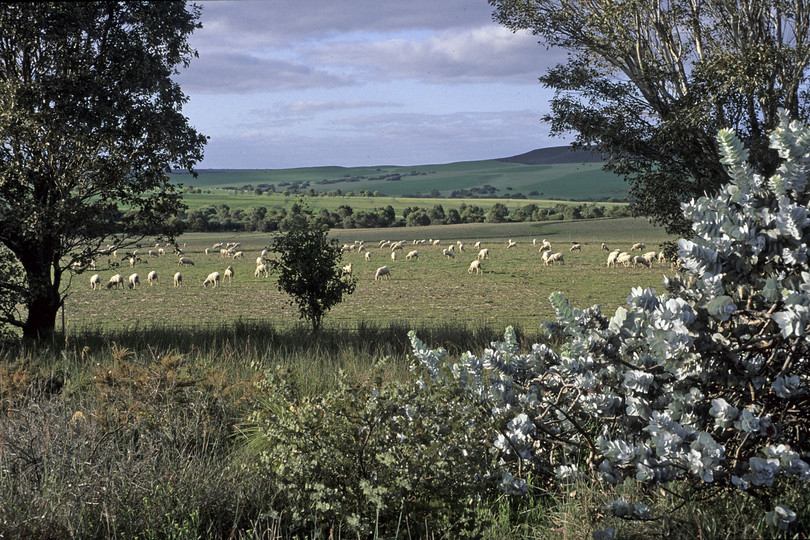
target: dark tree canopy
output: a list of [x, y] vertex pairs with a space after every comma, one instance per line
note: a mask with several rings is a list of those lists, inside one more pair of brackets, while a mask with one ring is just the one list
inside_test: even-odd
[[311, 323], [313, 332], [317, 332], [326, 313], [335, 305], [341, 302], [344, 295], [354, 293], [356, 281], [350, 276], [343, 276], [341, 266], [342, 250], [337, 240], [328, 238], [328, 226], [312, 216], [310, 210], [294, 205], [297, 211], [288, 216], [284, 223], [284, 231], [274, 238], [272, 249], [279, 256], [269, 262], [270, 271], [278, 275], [277, 288], [290, 296], [289, 304], [297, 306], [300, 316]]
[[779, 163], [774, 152], [768, 148], [767, 133], [776, 125], [778, 108], [784, 108], [794, 119], [808, 118], [808, 66], [810, 62], [810, 4], [805, 0], [692, 0], [679, 2], [655, 0], [627, 2], [576, 0], [490, 0], [496, 21], [513, 30], [528, 29], [541, 38], [543, 44], [569, 51], [568, 61], [551, 69], [539, 80], [555, 91], [551, 113], [545, 117], [554, 134], [576, 133], [576, 146], [594, 146], [608, 158], [607, 169], [628, 178], [635, 212], [667, 227], [671, 233], [686, 234], [690, 229], [679, 204], [717, 189], [729, 179], [719, 162], [714, 136], [719, 128], [733, 128], [751, 152], [751, 163], [768, 176]]
[[10, 250], [24, 270], [25, 317], [10, 317], [0, 312], [0, 322], [21, 327], [25, 337], [42, 338], [53, 332], [56, 314], [67, 292], [62, 278], [75, 264], [86, 265], [109, 243], [117, 247], [141, 235], [165, 233], [165, 220], [182, 206], [181, 195], [170, 183], [167, 172], [173, 168], [191, 169], [201, 159], [205, 138], [190, 127], [180, 108], [188, 100], [172, 77], [196, 54], [189, 46], [188, 37], [199, 25], [199, 8], [182, 1], [158, 2], [53, 2], [3, 3], [0, 12], [0, 242]]

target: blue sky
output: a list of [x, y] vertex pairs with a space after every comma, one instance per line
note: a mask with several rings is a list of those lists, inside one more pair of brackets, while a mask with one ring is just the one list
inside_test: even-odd
[[380, 0], [268, 0], [201, 2], [203, 28], [195, 32], [190, 42], [200, 55], [177, 78], [190, 100], [183, 109], [193, 126], [209, 137], [205, 159], [197, 168], [283, 168], [316, 166], [415, 165], [506, 157], [542, 147], [562, 145], [566, 140], [549, 137], [549, 127], [540, 122], [552, 95], [536, 81], [546, 68], [561, 61], [564, 53], [546, 50], [528, 33], [513, 33], [491, 21], [491, 8], [485, 0], [412, 0], [397, 3]]

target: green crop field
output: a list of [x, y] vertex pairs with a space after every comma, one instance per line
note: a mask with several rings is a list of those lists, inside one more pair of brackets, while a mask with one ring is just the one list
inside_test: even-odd
[[324, 167], [289, 169], [247, 170], [199, 170], [197, 179], [185, 174], [172, 174], [173, 180], [186, 186], [203, 189], [257, 187], [263, 185], [273, 185], [276, 193], [306, 185], [303, 189], [327, 192], [338, 190], [346, 194], [355, 190], [377, 192], [393, 197], [415, 194], [427, 195], [436, 190], [441, 197], [449, 197], [454, 190], [468, 190], [491, 185], [493, 194], [500, 198], [506, 198], [519, 193], [529, 198], [571, 200], [625, 200], [629, 187], [620, 177], [601, 171], [601, 163], [567, 163], [534, 165], [486, 160], [435, 165], [363, 167], [344, 168], [340, 167]]
[[[466, 225], [388, 229], [360, 229], [334, 232], [342, 244], [364, 240], [372, 257], [370, 263], [355, 251], [344, 254], [344, 264], [352, 263], [358, 290], [330, 312], [324, 324], [353, 326], [363, 321], [397, 320], [418, 323], [472, 323], [501, 328], [510, 323], [534, 328], [554, 316], [547, 296], [561, 290], [574, 306], [584, 308], [599, 303], [607, 313], [622, 305], [632, 286], [661, 287], [663, 275], [672, 273], [669, 267], [655, 265], [652, 270], [645, 268], [605, 268], [606, 252], [600, 249], [601, 242], [627, 251], [634, 242], [647, 242], [647, 250], [656, 250], [667, 234], [642, 220], [620, 219], [588, 221]], [[122, 267], [110, 268], [105, 259], [97, 262], [103, 285], [116, 271], [125, 276], [137, 271], [142, 284], [136, 289], [90, 291], [89, 283], [90, 272], [74, 276], [64, 314], [68, 332], [89, 328], [118, 329], [163, 325], [173, 327], [217, 326], [229, 322], [266, 320], [284, 327], [297, 321], [297, 312], [286, 304], [286, 296], [276, 290], [274, 278], [254, 277], [257, 256], [270, 240], [270, 235], [254, 233], [232, 234], [195, 233], [183, 235], [178, 241], [195, 265], [178, 268], [176, 256], [149, 257], [146, 251], [155, 244], [142, 246], [134, 269], [117, 258], [109, 261]], [[222, 241], [241, 241], [244, 260], [222, 258], [217, 251], [205, 256], [204, 249]], [[543, 237], [565, 256], [565, 264], [544, 267], [537, 249]], [[202, 287], [202, 282], [211, 271], [223, 272], [228, 265], [234, 265], [235, 280], [215, 289]], [[466, 271], [478, 252], [472, 246], [477, 240], [490, 250], [490, 259], [483, 262], [484, 275], [471, 275]], [[390, 249], [377, 247], [383, 239], [408, 241], [392, 262]], [[441, 249], [457, 241], [465, 244], [465, 251], [451, 260], [442, 256]], [[374, 282], [375, 269], [384, 265], [391, 267], [391, 279]], [[150, 288], [145, 279], [150, 270], [158, 271], [159, 282]], [[440, 245], [413, 245], [413, 240], [441, 239]], [[172, 275], [181, 270], [184, 285], [173, 288]], [[414, 248], [419, 251], [418, 261], [405, 260], [405, 254]], [[568, 252], [572, 241], [584, 244], [581, 252]], [[517, 242], [517, 248], [506, 250], [506, 241], [510, 238]]]

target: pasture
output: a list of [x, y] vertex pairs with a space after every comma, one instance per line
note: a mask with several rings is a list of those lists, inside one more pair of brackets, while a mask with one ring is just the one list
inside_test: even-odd
[[[663, 275], [672, 275], [670, 267], [654, 264], [652, 268], [606, 268], [607, 253], [599, 248], [603, 241], [611, 248], [629, 249], [634, 242], [645, 242], [648, 250], [658, 250], [658, 244], [669, 237], [643, 220], [619, 219], [590, 221], [492, 224], [386, 229], [362, 229], [334, 231], [341, 244], [364, 241], [372, 261], [354, 250], [343, 255], [343, 264], [352, 263], [358, 289], [327, 315], [325, 325], [353, 327], [363, 322], [393, 320], [415, 324], [473, 324], [501, 329], [510, 323], [533, 329], [554, 316], [547, 296], [560, 290], [575, 307], [585, 308], [598, 303], [607, 314], [623, 303], [633, 286], [661, 288]], [[67, 333], [84, 329], [113, 330], [147, 328], [155, 325], [177, 328], [220, 327], [223, 323], [265, 321], [284, 328], [298, 323], [298, 312], [287, 304], [287, 297], [277, 290], [274, 277], [255, 276], [256, 258], [271, 241], [270, 235], [255, 233], [234, 234], [188, 233], [178, 239], [178, 243], [196, 264], [179, 268], [176, 256], [150, 257], [146, 254], [155, 244], [143, 243], [134, 269], [123, 258], [108, 260], [120, 268], [111, 268], [106, 260], [98, 260], [97, 270], [73, 276], [65, 311]], [[206, 256], [204, 250], [217, 242], [241, 242], [244, 259], [236, 260], [222, 257], [217, 249]], [[112, 274], [121, 273], [125, 278], [135, 271], [140, 275], [140, 287], [108, 290], [104, 285]], [[538, 249], [544, 237], [564, 256], [564, 264], [544, 265]], [[223, 274], [228, 265], [233, 265], [235, 276], [231, 284], [226, 280], [217, 288], [201, 286], [206, 276], [215, 270]], [[490, 250], [490, 259], [483, 261], [482, 275], [470, 275], [467, 270], [479, 251], [472, 246], [477, 241]], [[391, 259], [391, 249], [378, 247], [380, 240], [406, 240], [395, 261]], [[449, 259], [442, 255], [442, 250], [461, 240], [466, 250]], [[374, 281], [375, 270], [383, 265], [391, 268], [391, 279]], [[90, 291], [89, 280], [93, 272], [101, 275], [102, 291]], [[147, 274], [154, 269], [160, 278], [153, 287], [146, 283]], [[179, 270], [183, 276], [183, 286], [174, 288], [171, 277]], [[413, 244], [413, 240], [440, 240], [439, 245]], [[415, 248], [419, 253], [418, 260], [406, 260], [406, 254]], [[568, 252], [573, 241], [582, 243], [582, 251]], [[518, 244], [514, 249], [505, 248], [510, 238]]]

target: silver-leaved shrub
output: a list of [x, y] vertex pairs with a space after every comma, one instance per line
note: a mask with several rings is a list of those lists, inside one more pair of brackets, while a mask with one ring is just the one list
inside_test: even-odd
[[[636, 288], [610, 318], [602, 314], [598, 306], [585, 310], [574, 309], [558, 292], [550, 296], [558, 318], [546, 326], [549, 333], [564, 338], [559, 349], [536, 343], [529, 352], [521, 352], [512, 329], [507, 327], [504, 342], [494, 344], [479, 357], [469, 353], [452, 363], [443, 350], [432, 350], [410, 333], [415, 355], [433, 381], [464, 388], [468, 399], [486, 408], [503, 429], [493, 445], [505, 464], [501, 488], [513, 494], [526, 490], [525, 474], [553, 471], [560, 480], [586, 475], [617, 484], [631, 478], [645, 485], [685, 480], [694, 489], [741, 490], [766, 499], [773, 505], [766, 521], [778, 529], [789, 529], [797, 515], [781, 501], [789, 490], [810, 481], [810, 346], [810, 266], [807, 259], [810, 242], [810, 127], [781, 116], [770, 143], [784, 161], [774, 175], [765, 179], [747, 163], [748, 153], [732, 131], [722, 130], [716, 140], [731, 181], [716, 195], [683, 204], [685, 215], [693, 222], [694, 237], [678, 241], [681, 274], [663, 282], [665, 292]], [[619, 516], [644, 519], [650, 516], [647, 506], [618, 500], [610, 508]]]

